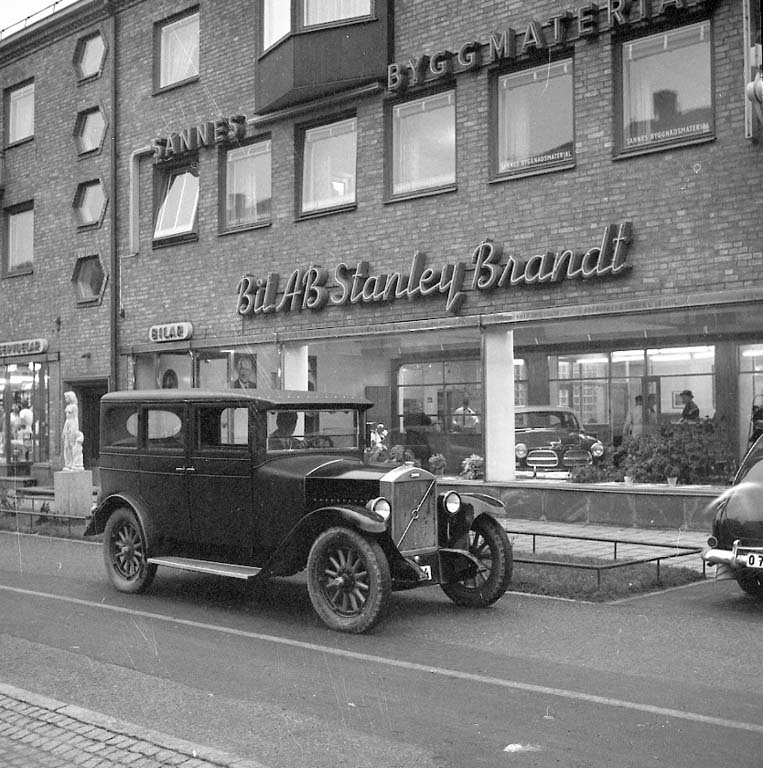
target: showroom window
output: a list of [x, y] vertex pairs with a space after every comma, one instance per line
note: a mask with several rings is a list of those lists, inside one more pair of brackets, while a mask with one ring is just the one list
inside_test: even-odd
[[450, 91], [396, 105], [392, 109], [392, 143], [393, 147], [392, 196], [401, 196], [453, 187], [455, 183], [455, 92]]
[[371, 16], [371, 0], [303, 0], [303, 20], [304, 26], [320, 25]]
[[13, 144], [32, 137], [34, 133], [34, 102], [35, 86], [33, 81], [6, 91], [7, 144]]
[[89, 37], [79, 40], [75, 49], [74, 62], [80, 80], [97, 77], [101, 72], [104, 60], [106, 48], [101, 34], [98, 33]]
[[6, 216], [7, 230], [6, 234], [7, 240], [6, 260], [4, 266], [6, 275], [31, 272], [34, 260], [34, 210], [32, 202], [8, 210]]
[[195, 236], [199, 189], [198, 165], [194, 164], [160, 174], [160, 197], [154, 233], [154, 241], [172, 238]]
[[99, 180], [94, 180], [79, 185], [75, 194], [74, 207], [79, 227], [86, 227], [99, 226], [105, 213], [106, 197], [102, 185]]
[[301, 214], [310, 213], [356, 204], [356, 168], [357, 120], [353, 118], [305, 130], [303, 136]]
[[714, 108], [713, 103], [710, 23], [706, 21], [643, 38], [622, 42], [620, 48], [620, 118], [617, 135], [617, 152], [623, 154], [653, 150], [710, 138], [714, 136]]
[[103, 114], [99, 108], [95, 108], [79, 113], [75, 125], [74, 135], [79, 155], [97, 151], [101, 149], [105, 134], [106, 122]]
[[234, 229], [271, 222], [271, 142], [270, 139], [227, 150], [225, 154], [225, 200], [224, 229]]
[[158, 26], [158, 89], [165, 88], [199, 77], [199, 13], [197, 11]]
[[499, 176], [522, 175], [569, 167], [574, 163], [573, 67], [570, 59], [543, 66], [500, 76], [497, 80], [497, 162], [494, 172]]

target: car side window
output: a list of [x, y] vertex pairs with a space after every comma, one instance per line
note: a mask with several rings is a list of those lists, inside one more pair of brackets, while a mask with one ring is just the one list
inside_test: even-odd
[[102, 447], [107, 448], [111, 447], [118, 448], [136, 448], [138, 440], [138, 411], [136, 406], [128, 405], [119, 405], [114, 407], [110, 407], [105, 411], [102, 423]]
[[146, 447], [150, 450], [173, 450], [182, 449], [184, 444], [182, 411], [163, 408], [149, 408], [146, 412]]
[[249, 443], [248, 411], [247, 407], [229, 407], [212, 406], [199, 408], [197, 412], [197, 437], [196, 444], [199, 449], [229, 448], [234, 447], [245, 448]]

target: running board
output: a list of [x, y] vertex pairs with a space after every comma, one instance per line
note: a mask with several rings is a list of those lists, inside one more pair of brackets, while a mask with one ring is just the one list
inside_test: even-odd
[[261, 572], [261, 568], [186, 558], [170, 556], [166, 557], [154, 557], [148, 558], [148, 563], [156, 565], [197, 572], [243, 579], [250, 579], [255, 577]]

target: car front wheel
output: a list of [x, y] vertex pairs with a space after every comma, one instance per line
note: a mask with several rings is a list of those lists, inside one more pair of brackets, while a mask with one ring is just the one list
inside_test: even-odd
[[475, 608], [486, 607], [499, 599], [505, 592], [511, 579], [513, 567], [513, 558], [511, 545], [503, 528], [496, 520], [488, 515], [482, 515], [474, 520], [469, 533], [469, 551], [479, 562], [477, 573], [472, 576], [457, 582], [442, 584], [441, 588], [452, 601], [461, 606]]
[[753, 596], [759, 598], [763, 598], [763, 571], [755, 571], [744, 569], [736, 572], [737, 581], [742, 590]]
[[310, 551], [307, 566], [307, 583], [311, 601], [316, 612], [323, 622], [332, 630], [356, 633], [362, 633], [372, 628], [383, 615], [391, 594], [391, 580], [388, 562], [379, 544], [348, 528], [334, 527], [322, 532], [315, 541]]
[[104, 559], [107, 572], [112, 583], [119, 591], [129, 593], [142, 593], [151, 585], [157, 569], [156, 565], [147, 563], [147, 544], [144, 533], [134, 512], [126, 507], [120, 507], [113, 512], [106, 523], [104, 534]]

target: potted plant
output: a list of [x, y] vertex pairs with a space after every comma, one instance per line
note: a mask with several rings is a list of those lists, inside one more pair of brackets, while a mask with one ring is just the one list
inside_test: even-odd
[[472, 455], [464, 459], [462, 463], [462, 470], [460, 475], [468, 479], [482, 479], [484, 476], [484, 458], [476, 454], [472, 454]]
[[678, 481], [680, 470], [676, 465], [669, 465], [666, 471], [667, 481], [669, 485], [676, 485]]
[[434, 453], [428, 460], [429, 469], [434, 475], [443, 475], [447, 465], [447, 461], [442, 453]]

